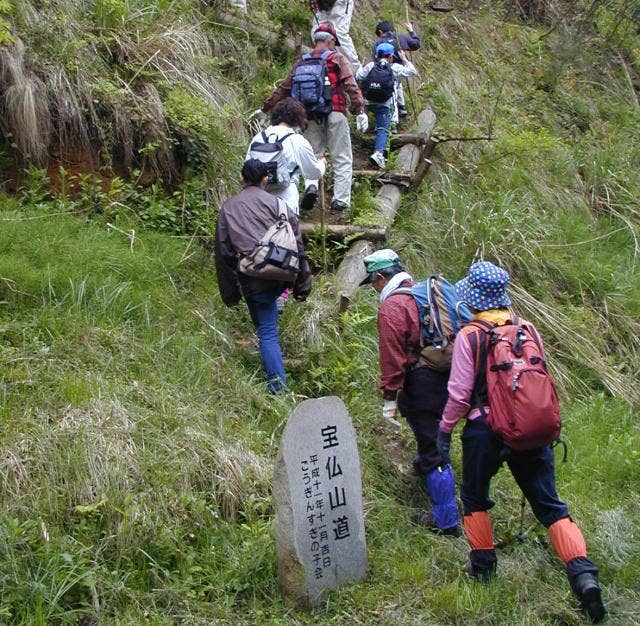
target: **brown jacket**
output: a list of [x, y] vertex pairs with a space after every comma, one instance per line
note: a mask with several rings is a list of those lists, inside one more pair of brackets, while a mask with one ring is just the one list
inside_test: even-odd
[[[328, 59], [330, 80], [333, 89], [332, 100], [333, 111], [346, 112], [346, 103], [345, 92], [349, 99], [350, 104], [349, 109], [355, 116], [365, 112], [365, 101], [353, 74], [352, 66], [346, 57], [336, 50]], [[295, 69], [302, 60], [298, 59], [292, 66], [289, 74], [264, 103], [262, 109], [266, 112], [270, 111], [278, 102], [291, 95], [292, 79]], [[320, 51], [314, 49], [311, 54], [315, 56], [320, 56]]]
[[[237, 267], [240, 256], [251, 252], [258, 241], [262, 238], [269, 227], [273, 225], [280, 212], [277, 198], [258, 186], [247, 186], [242, 191], [226, 200], [221, 207], [216, 227], [215, 260], [219, 289], [223, 302], [228, 306], [232, 306], [240, 302], [241, 290], [246, 294], [272, 290], [280, 287], [285, 288], [288, 284], [278, 281], [249, 277], [238, 272]], [[301, 296], [305, 297], [311, 292], [311, 272], [307, 259], [303, 256], [300, 273], [293, 286], [294, 297]], [[304, 255], [304, 246], [297, 218], [293, 213], [289, 212], [289, 219], [296, 237], [299, 253]]]

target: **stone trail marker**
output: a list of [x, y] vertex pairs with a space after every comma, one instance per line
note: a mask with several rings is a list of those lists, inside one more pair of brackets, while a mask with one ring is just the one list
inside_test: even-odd
[[349, 582], [359, 582], [365, 577], [367, 564], [366, 543], [362, 504], [361, 472], [355, 431], [344, 403], [337, 396], [303, 401], [291, 414], [284, 431], [276, 461], [273, 483], [273, 492], [276, 510], [276, 540], [280, 583], [283, 596], [302, 609], [323, 605], [327, 592]]

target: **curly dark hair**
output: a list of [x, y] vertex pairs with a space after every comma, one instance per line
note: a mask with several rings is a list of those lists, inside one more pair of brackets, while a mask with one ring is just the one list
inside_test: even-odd
[[287, 97], [276, 104], [272, 111], [271, 118], [271, 125], [277, 125], [282, 122], [286, 122], [290, 126], [294, 128], [298, 127], [304, 130], [308, 124], [306, 111], [304, 105], [297, 100], [291, 97]]

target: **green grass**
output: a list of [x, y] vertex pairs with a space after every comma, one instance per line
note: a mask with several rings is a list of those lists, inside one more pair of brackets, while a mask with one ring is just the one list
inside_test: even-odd
[[[0, 200], [0, 406], [2, 426], [0, 437], [0, 623], [13, 624], [528, 624], [581, 624], [560, 564], [528, 509], [525, 518], [528, 541], [519, 544], [519, 491], [504, 469], [494, 481], [494, 520], [501, 574], [488, 588], [469, 583], [461, 571], [468, 551], [465, 540], [435, 537], [409, 521], [427, 502], [419, 481], [408, 473], [414, 445], [407, 427], [395, 441], [380, 431], [375, 293], [363, 289], [348, 312], [337, 317], [330, 276], [319, 276], [309, 301], [289, 306], [282, 318], [282, 337], [293, 393], [275, 399], [264, 392], [260, 362], [246, 308], [224, 309], [217, 294], [212, 259], [191, 239], [169, 236], [184, 197], [121, 187], [99, 199], [106, 213], [93, 213], [89, 187], [77, 198], [53, 198], [33, 180], [18, 198]], [[438, 270], [456, 280], [476, 256], [502, 261], [512, 272], [517, 306], [541, 326], [562, 391], [569, 462], [557, 466], [559, 491], [585, 532], [591, 555], [599, 563], [611, 624], [634, 624], [640, 604], [637, 576], [640, 566], [637, 410], [624, 400], [637, 392], [640, 294], [636, 253], [640, 114], [629, 101], [628, 86], [602, 37], [579, 38], [564, 30], [540, 39], [546, 28], [485, 11], [418, 18], [426, 52], [420, 59], [419, 99], [433, 98], [441, 129], [450, 134], [484, 131], [495, 107], [495, 142], [440, 145], [424, 189], [406, 197], [389, 244], [399, 251], [416, 277]], [[285, 606], [278, 591], [270, 475], [286, 416], [299, 399], [340, 394], [354, 418], [362, 460], [369, 566], [366, 582], [334, 592], [323, 610], [307, 615]], [[260, 54], [261, 64], [237, 109], [250, 111], [289, 61]], [[186, 106], [180, 91], [165, 91], [177, 122], [200, 126], [201, 108]], [[98, 2], [105, 26], [144, 3]], [[360, 43], [366, 42], [377, 16], [366, 2], [354, 30]], [[144, 223], [121, 205], [132, 199], [156, 217]], [[220, 174], [219, 195], [235, 188], [235, 164]], [[263, 1], [257, 10], [268, 19], [290, 15], [284, 2], [271, 14]], [[359, 208], [364, 217], [373, 210], [370, 189], [362, 188]], [[215, 205], [197, 214], [198, 229], [214, 219]], [[454, 468], [461, 471], [458, 432], [453, 443]]]

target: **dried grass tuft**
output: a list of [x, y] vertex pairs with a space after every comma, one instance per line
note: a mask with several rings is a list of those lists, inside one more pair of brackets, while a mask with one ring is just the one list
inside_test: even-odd
[[221, 516], [229, 520], [236, 520], [239, 512], [243, 510], [245, 501], [250, 497], [268, 497], [272, 472], [272, 462], [256, 454], [240, 442], [231, 442], [220, 439], [216, 440], [212, 439], [211, 434], [203, 431], [188, 430], [186, 439], [190, 444], [189, 448], [181, 451], [180, 459], [190, 459], [190, 463], [183, 467], [185, 487], [213, 494]]
[[[555, 353], [568, 363], [574, 362], [588, 370], [594, 372], [610, 392], [634, 404], [640, 402], [640, 391], [634, 377], [627, 375], [608, 359], [604, 352], [587, 337], [574, 329], [568, 317], [557, 307], [541, 302], [519, 285], [513, 285], [510, 290], [515, 309], [525, 317], [536, 321], [542, 332], [550, 351]], [[592, 391], [586, 382], [571, 375], [569, 368], [554, 360], [552, 367], [559, 382], [566, 388], [588, 393]], [[640, 339], [635, 335], [633, 341], [637, 352]]]
[[51, 130], [51, 121], [46, 94], [46, 88], [43, 82], [27, 65], [25, 57], [25, 46], [19, 38], [13, 45], [0, 47], [0, 91], [3, 95], [0, 99], [0, 125], [4, 134], [10, 136], [23, 162], [42, 166], [46, 165], [48, 158], [48, 148]]
[[627, 518], [622, 508], [618, 508], [611, 510], [604, 510], [597, 513], [596, 519], [595, 532], [600, 549], [607, 557], [610, 564], [616, 566], [624, 566], [638, 549], [638, 542], [634, 537], [632, 520]]

